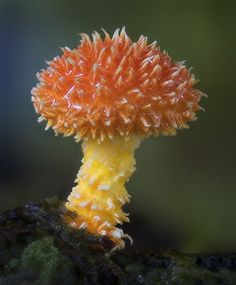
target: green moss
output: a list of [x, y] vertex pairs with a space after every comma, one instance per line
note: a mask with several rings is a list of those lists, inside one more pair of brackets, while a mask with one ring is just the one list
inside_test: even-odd
[[23, 251], [21, 256], [17, 259], [12, 259], [9, 263], [5, 265], [4, 270], [6, 275], [10, 275], [14, 273], [16, 277], [25, 272], [29, 272], [29, 284], [34, 285], [50, 285], [54, 283], [57, 278], [62, 278], [62, 274], [68, 278], [71, 273], [72, 267], [72, 263], [67, 257], [62, 255], [57, 248], [53, 245], [53, 237], [46, 236], [41, 239], [35, 241], [29, 244]]
[[19, 260], [17, 259], [12, 259], [11, 261], [4, 266], [4, 271], [7, 273], [11, 273], [12, 271], [16, 271], [19, 267]]
[[53, 245], [53, 241], [52, 237], [43, 237], [41, 240], [35, 241], [30, 244], [24, 251], [20, 259], [20, 268], [24, 270], [24, 269], [31, 270], [38, 275], [38, 280], [32, 284], [34, 285], [47, 284], [52, 284], [52, 280], [54, 280], [58, 274], [58, 272], [69, 272], [71, 268], [71, 263], [68, 258], [62, 255], [57, 248]]

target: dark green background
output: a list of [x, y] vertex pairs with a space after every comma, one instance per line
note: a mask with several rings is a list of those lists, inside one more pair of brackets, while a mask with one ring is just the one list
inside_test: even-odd
[[134, 197], [130, 206], [132, 224], [128, 228], [128, 232], [145, 244], [154, 244], [161, 237], [165, 240], [178, 240], [179, 248], [192, 251], [231, 251], [236, 249], [236, 184], [235, 179], [236, 171], [236, 92], [235, 27], [236, 1], [208, 1], [204, 0], [192, 1], [166, 1], [162, 0], [130, 1], [126, 0], [112, 1], [101, 0], [94, 1], [66, 0], [35, 1], [31, 0], [8, 0], [0, 2], [1, 20], [1, 118], [0, 122], [1, 160], [0, 211], [22, 204], [27, 201], [57, 195], [65, 199], [69, 193], [80, 164], [81, 156], [80, 145], [75, 143], [72, 138], [55, 137], [52, 131], [45, 132], [43, 126], [37, 123], [37, 117], [30, 101], [30, 90], [37, 82], [35, 73], [46, 66], [44, 60], [49, 60], [60, 53], [59, 47], [66, 46], [73, 48], [78, 44], [80, 31], [91, 34], [93, 30], [104, 28], [111, 33], [117, 28], [125, 25], [128, 34], [134, 41], [142, 34], [147, 35], [150, 41], [157, 40], [162, 49], [167, 50], [174, 60], [187, 60], [187, 67], [194, 66], [193, 70], [199, 80], [198, 88], [208, 94], [208, 99], [203, 99], [201, 104], [207, 111], [198, 113], [199, 120], [191, 125], [189, 130], [180, 132], [174, 137], [151, 138], [143, 142], [137, 153], [137, 170], [128, 185], [128, 191]]

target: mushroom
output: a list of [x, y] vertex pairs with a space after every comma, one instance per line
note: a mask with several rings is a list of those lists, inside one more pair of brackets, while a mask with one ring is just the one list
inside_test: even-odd
[[198, 103], [204, 94], [195, 88], [196, 81], [194, 75], [185, 67], [184, 62], [173, 62], [167, 53], [161, 51], [156, 42], [148, 44], [147, 37], [141, 36], [137, 42], [132, 42], [125, 32], [125, 28], [115, 30], [112, 38], [105, 30], [103, 39], [98, 32], [94, 32], [91, 40], [87, 34], [81, 34], [82, 39], [78, 47], [72, 50], [67, 47], [62, 48], [63, 55], [55, 57], [52, 61], [48, 62], [49, 67], [36, 75], [40, 82], [32, 91], [32, 99], [36, 112], [40, 114], [39, 122], [47, 120], [46, 130], [52, 127], [56, 134], [75, 137], [76, 142], [83, 141], [82, 147], [84, 156], [76, 181], [76, 185], [69, 196], [65, 207], [78, 214], [75, 220], [66, 219], [75, 227], [85, 229], [94, 234], [108, 236], [115, 243], [117, 248], [123, 248], [125, 244], [123, 238], [131, 238], [116, 226], [129, 221], [128, 214], [124, 213], [122, 209], [123, 205], [130, 201], [130, 195], [126, 192], [125, 184], [135, 170], [134, 152], [142, 140], [152, 135], [175, 135], [178, 129], [188, 128], [187, 122], [196, 120], [195, 112], [202, 109]]

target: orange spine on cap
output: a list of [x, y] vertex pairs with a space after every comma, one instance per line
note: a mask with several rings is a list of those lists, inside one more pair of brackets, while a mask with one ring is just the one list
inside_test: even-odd
[[81, 138], [94, 138], [102, 140], [106, 137], [111, 139], [117, 135], [127, 137], [133, 134], [144, 136], [163, 134], [168, 135], [174, 135], [177, 129], [187, 128], [187, 122], [196, 119], [195, 112], [201, 108], [198, 103], [203, 93], [194, 88], [196, 81], [194, 75], [185, 67], [183, 62], [174, 63], [166, 52], [161, 52], [155, 42], [148, 45], [147, 38], [143, 36], [136, 42], [132, 42], [123, 28], [120, 33], [117, 29], [112, 38], [105, 32], [105, 39], [101, 38], [99, 34], [95, 32], [92, 40], [85, 34], [81, 34], [82, 38], [80, 45], [76, 49], [62, 48], [63, 55], [55, 57], [49, 64], [48, 68], [37, 75], [40, 82], [32, 91], [32, 98], [36, 111], [41, 114], [39, 121], [48, 120], [48, 124], [46, 128], [53, 127], [56, 133], [61, 133], [66, 136], [74, 135], [77, 140]]

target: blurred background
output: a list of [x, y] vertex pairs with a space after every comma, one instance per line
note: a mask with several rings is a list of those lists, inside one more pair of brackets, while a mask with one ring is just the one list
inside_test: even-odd
[[208, 99], [202, 99], [201, 104], [207, 111], [198, 113], [199, 120], [191, 125], [189, 130], [180, 132], [174, 137], [151, 138], [143, 142], [136, 154], [138, 169], [127, 186], [130, 193], [133, 197], [131, 204], [127, 206], [132, 223], [125, 226], [126, 231], [134, 238], [136, 247], [155, 249], [161, 246], [174, 247], [184, 251], [194, 252], [215, 251], [236, 251], [236, 129], [235, 54], [236, 2], [227, 0], [170, 1], [148, 0], [144, 1], [112, 0], [89, 1], [73, 0], [20, 0], [0, 0], [0, 44], [1, 48], [0, 61], [1, 70], [0, 100], [0, 212], [21, 205], [30, 200], [35, 200], [57, 195], [62, 199], [66, 198], [74, 184], [74, 180], [81, 163], [81, 147], [71, 138], [55, 137], [52, 131], [45, 132], [43, 124], [37, 124], [37, 117], [32, 105], [30, 91], [37, 84], [36, 72], [46, 67], [45, 60], [49, 60], [61, 53], [59, 47], [66, 46], [74, 48], [80, 40], [79, 33], [84, 32], [90, 34], [95, 30], [105, 29], [111, 34], [117, 28], [125, 25], [127, 32], [133, 40], [137, 40], [140, 34], [147, 35], [150, 42], [157, 40], [162, 50], [166, 49], [175, 61], [187, 59], [187, 67], [194, 66], [193, 70], [199, 80], [198, 88], [208, 94]]

